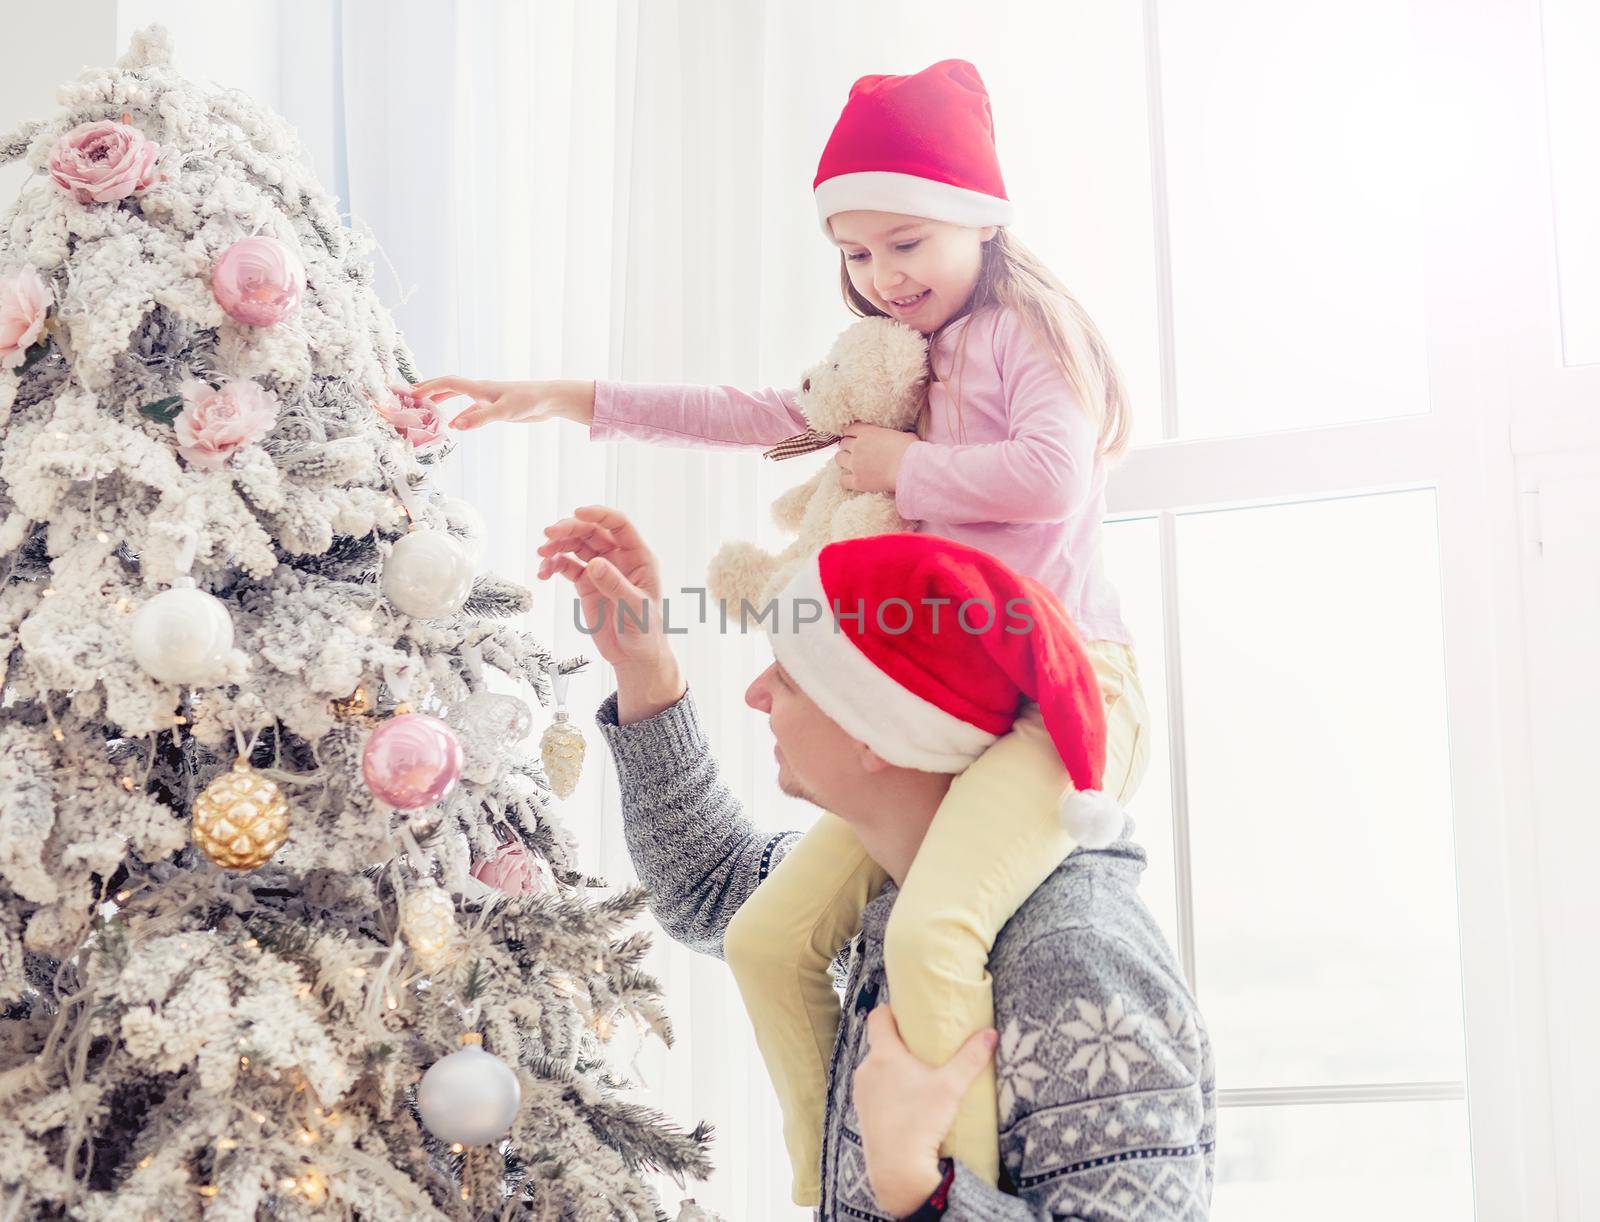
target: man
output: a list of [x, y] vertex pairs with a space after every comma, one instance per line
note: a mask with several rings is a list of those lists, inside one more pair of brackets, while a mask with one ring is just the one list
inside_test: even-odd
[[[944, 1218], [954, 1222], [1206, 1218], [1214, 1168], [1214, 1080], [1206, 1031], [1169, 947], [1134, 891], [1145, 855], [1123, 835], [1103, 851], [1074, 851], [1025, 902], [995, 940], [989, 961], [997, 1029], [976, 1034], [945, 1066], [923, 1065], [899, 1038], [884, 979], [882, 938], [898, 891], [951, 777], [889, 765], [867, 741], [892, 730], [851, 717], [854, 736], [818, 705], [828, 680], [810, 661], [846, 657], [858, 683], [890, 682], [883, 670], [937, 663], [914, 638], [888, 648], [882, 616], [851, 617], [835, 596], [816, 622], [802, 628], [803, 610], [779, 604], [773, 645], [791, 664], [775, 661], [748, 688], [746, 702], [770, 717], [785, 792], [822, 803], [850, 825], [891, 880], [862, 913], [831, 1067], [822, 1155], [821, 1218]], [[794, 843], [794, 834], [762, 835], [721, 780], [687, 686], [663, 632], [661, 579], [655, 559], [624, 514], [589, 506], [547, 529], [539, 576], [572, 579], [597, 648], [616, 670], [618, 687], [596, 714], [618, 767], [628, 847], [663, 928], [689, 947], [720, 956], [729, 921]], [[993, 1052], [999, 1088], [1002, 1178], [996, 1189], [938, 1152], [963, 1094]], [[882, 582], [882, 551], [854, 541], [824, 549], [835, 594]], [[1028, 673], [1032, 685], [1062, 642], [1038, 639], [985, 644], [1008, 674]], [[899, 536], [939, 574], [980, 553], [930, 536]], [[1003, 675], [973, 669], [972, 696], [1006, 693]], [[920, 728], [962, 733], [962, 727], [929, 713], [918, 698]], [[848, 630], [861, 659], [817, 635]], [[800, 645], [776, 639], [790, 621]], [[1050, 729], [1067, 756], [1066, 728]], [[1049, 693], [1037, 692], [1049, 722]]]

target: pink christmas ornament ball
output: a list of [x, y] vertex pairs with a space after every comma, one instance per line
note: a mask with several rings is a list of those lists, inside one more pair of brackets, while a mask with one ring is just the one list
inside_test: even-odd
[[471, 872], [473, 877], [487, 886], [495, 888], [510, 896], [539, 896], [552, 893], [555, 885], [553, 873], [544, 858], [515, 841], [501, 845], [494, 857], [476, 862]]
[[460, 779], [462, 768], [462, 749], [456, 734], [440, 720], [423, 714], [406, 713], [391, 718], [374, 729], [363, 752], [362, 771], [369, 790], [383, 802], [399, 810], [412, 810], [432, 805], [448, 795]]
[[219, 258], [213, 270], [211, 285], [215, 299], [229, 317], [238, 322], [257, 327], [271, 326], [293, 315], [299, 308], [305, 282], [304, 269], [295, 251], [271, 237], [251, 237], [234, 242]]

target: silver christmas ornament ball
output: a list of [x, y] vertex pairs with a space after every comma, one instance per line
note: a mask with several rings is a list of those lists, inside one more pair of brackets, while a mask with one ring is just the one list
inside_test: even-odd
[[481, 1048], [481, 1036], [463, 1035], [464, 1047], [434, 1063], [422, 1077], [417, 1094], [417, 1106], [426, 1128], [442, 1141], [476, 1147], [500, 1140], [508, 1133], [520, 1107], [521, 1091], [517, 1076], [505, 1062]]

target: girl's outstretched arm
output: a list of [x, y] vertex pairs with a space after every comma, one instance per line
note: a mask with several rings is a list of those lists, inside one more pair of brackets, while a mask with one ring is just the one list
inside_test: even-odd
[[451, 419], [450, 428], [458, 430], [473, 429], [496, 421], [534, 423], [550, 419], [566, 418], [587, 425], [593, 418], [594, 383], [588, 380], [492, 381], [465, 378], [458, 375], [446, 375], [417, 382], [410, 389], [413, 395], [437, 405], [454, 398], [465, 397], [472, 402]]
[[684, 385], [596, 381], [590, 437], [595, 441], [630, 439], [683, 448], [766, 448], [806, 430], [807, 423], [790, 390], [766, 389], [748, 392], [728, 385]]
[[450, 421], [452, 429], [467, 430], [496, 422], [536, 423], [552, 419], [567, 419], [590, 427], [592, 441], [630, 439], [677, 447], [765, 448], [807, 429], [807, 424], [790, 391], [771, 388], [747, 392], [731, 386], [656, 384], [582, 380], [484, 381], [449, 375], [417, 382], [411, 392], [436, 404], [462, 396], [472, 401]]

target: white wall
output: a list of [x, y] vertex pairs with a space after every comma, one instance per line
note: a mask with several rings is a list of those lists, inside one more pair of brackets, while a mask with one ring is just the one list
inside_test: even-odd
[[135, 31], [153, 23], [164, 25], [173, 36], [176, 67], [187, 76], [242, 90], [276, 110], [299, 130], [321, 183], [344, 199], [342, 160], [330, 137], [343, 126], [331, 120], [329, 113], [338, 103], [336, 68], [342, 23], [340, 0], [229, 0], [224, 5], [213, 0], [114, 0], [116, 43], [120, 54]]
[[153, 23], [164, 24], [175, 36], [175, 65], [186, 75], [240, 88], [263, 99], [276, 99], [280, 49], [277, 8], [270, 0], [231, 0], [225, 5], [209, 0], [118, 0], [115, 6], [117, 13], [117, 42], [120, 53], [136, 30]]
[[[0, 79], [0, 131], [8, 131], [22, 121], [47, 117], [56, 109], [55, 95], [58, 85], [77, 76], [83, 68], [106, 63], [117, 55], [117, 0], [69, 0], [52, 5], [39, 3], [7, 5], [5, 27], [8, 54]], [[15, 164], [0, 169], [0, 201], [11, 201], [30, 171]]]
[[[8, 55], [0, 80], [0, 132], [25, 120], [44, 118], [56, 112], [56, 88], [90, 66], [104, 66], [123, 54], [134, 31], [157, 22], [174, 34], [177, 67], [186, 74], [244, 90], [274, 106], [309, 137], [309, 151], [323, 183], [335, 184], [335, 149], [318, 145], [317, 136], [336, 128], [320, 114], [334, 104], [334, 56], [337, 45], [339, 5], [325, 0], [280, 5], [270, 0], [231, 0], [225, 5], [206, 0], [65, 0], [56, 4], [8, 4], [5, 20]], [[326, 87], [308, 90], [303, 86], [288, 98], [280, 85], [284, 64], [309, 58], [327, 60], [328, 71], [298, 75], [296, 79], [326, 81]], [[0, 169], [0, 200], [10, 202], [28, 174], [15, 165]]]

